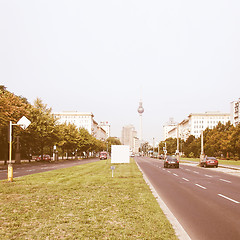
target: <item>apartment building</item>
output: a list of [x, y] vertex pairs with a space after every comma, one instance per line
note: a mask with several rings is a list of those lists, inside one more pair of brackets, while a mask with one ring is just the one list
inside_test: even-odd
[[135, 129], [133, 125], [126, 125], [128, 126], [124, 126], [122, 129], [121, 139], [121, 143], [124, 145], [129, 145], [131, 151], [134, 151], [135, 148], [137, 135], [137, 131]]
[[163, 137], [164, 141], [168, 138], [173, 137], [174, 135], [174, 131], [172, 133], [171, 130], [173, 130], [175, 127], [176, 129], [177, 124], [174, 120], [173, 118], [169, 118], [169, 121], [166, 123], [165, 124], [163, 127]]
[[235, 126], [240, 123], [240, 98], [236, 101], [234, 101], [229, 104], [231, 104], [231, 108], [230, 112], [231, 116], [231, 123]]
[[191, 135], [195, 136], [196, 138], [200, 137], [201, 133], [201, 131], [203, 131], [207, 128], [212, 129], [217, 126], [220, 121], [222, 124], [226, 124], [227, 122], [231, 120], [230, 114], [228, 113], [214, 112], [206, 112], [204, 113], [192, 113], [187, 117], [189, 118], [185, 119], [174, 127], [168, 132], [168, 137], [177, 138], [178, 135], [181, 139], [185, 140]]
[[229, 120], [230, 122], [230, 113], [223, 113], [216, 111], [218, 112], [214, 112], [196, 113], [191, 113], [188, 117], [189, 121], [189, 125], [188, 126], [190, 131], [190, 135], [194, 135], [196, 138], [200, 137], [201, 133], [201, 131], [206, 129], [207, 128], [212, 129], [216, 126], [217, 126], [220, 121], [222, 124], [226, 124]]
[[98, 139], [102, 140], [106, 140], [107, 138], [107, 134], [105, 130], [94, 120], [94, 116], [93, 113], [89, 112], [66, 111], [65, 111], [61, 112], [57, 112], [53, 113], [53, 116], [57, 119], [60, 124], [66, 123], [67, 124], [73, 124], [78, 128], [84, 128], [92, 135]]
[[101, 123], [100, 121], [99, 127], [100, 125], [102, 129], [104, 129], [107, 135], [107, 138], [110, 137], [110, 123], [107, 121], [104, 122], [103, 120]]

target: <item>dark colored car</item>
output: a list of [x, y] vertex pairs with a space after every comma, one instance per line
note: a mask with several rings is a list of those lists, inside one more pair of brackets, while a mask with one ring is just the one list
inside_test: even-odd
[[167, 156], [165, 160], [164, 161], [164, 168], [175, 167], [175, 168], [179, 168], [179, 160], [178, 162], [177, 158], [171, 156]]
[[218, 160], [214, 157], [206, 157], [208, 156], [204, 157], [201, 161], [200, 159], [200, 166], [202, 167], [206, 167], [204, 168], [209, 167], [216, 167], [217, 169], [218, 165]]
[[43, 157], [42, 159], [40, 154], [39, 156], [34, 159], [37, 161], [42, 161], [40, 160], [51, 162], [51, 158], [50, 155], [43, 155]]
[[107, 158], [107, 152], [100, 152], [99, 156], [100, 160], [106, 160]]

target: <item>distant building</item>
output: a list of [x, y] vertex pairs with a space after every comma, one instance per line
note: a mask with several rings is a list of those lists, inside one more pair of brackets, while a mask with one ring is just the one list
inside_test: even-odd
[[94, 120], [94, 116], [93, 113], [89, 112], [66, 111], [65, 111], [61, 112], [57, 112], [53, 113], [53, 115], [57, 120], [60, 124], [66, 123], [67, 124], [73, 124], [78, 128], [84, 128], [92, 135], [96, 138], [102, 140], [106, 140], [107, 138], [107, 134], [105, 130]]
[[236, 101], [231, 102], [231, 123], [235, 126], [239, 124], [240, 122], [240, 98]]
[[168, 122], [163, 126], [163, 131], [164, 137], [163, 135], [164, 141], [168, 138], [173, 137], [171, 136], [169, 136], [171, 135], [173, 134], [171, 133], [170, 133], [171, 130], [175, 128], [177, 125], [177, 124], [174, 120], [173, 118], [170, 118]]
[[140, 148], [140, 139], [136, 137], [134, 137], [133, 142], [133, 153], [138, 153]]
[[192, 113], [188, 116], [189, 122], [190, 123], [186, 126], [188, 127], [190, 131], [190, 135], [194, 135], [196, 138], [200, 137], [201, 133], [201, 131], [206, 129], [207, 128], [212, 129], [217, 126], [220, 121], [222, 124], [226, 124], [229, 120], [230, 122], [230, 113], [212, 112], [206, 112], [204, 113]]
[[[167, 137], [177, 138], [177, 134], [179, 134], [179, 138], [185, 140], [191, 135], [195, 136], [196, 138], [200, 137], [201, 133], [201, 131], [203, 131], [207, 128], [212, 129], [217, 126], [220, 121], [222, 124], [226, 124], [230, 119], [230, 114], [228, 113], [214, 112], [207, 112], [203, 113], [192, 113], [187, 117], [189, 118], [184, 120], [180, 123], [173, 127], [173, 128], [169, 130]], [[178, 131], [177, 129], [178, 126]], [[176, 132], [179, 131], [178, 133]]]
[[134, 151], [135, 145], [135, 140], [133, 139], [137, 138], [137, 132], [134, 127], [133, 125], [127, 125], [122, 128], [121, 143], [124, 145], [128, 145], [130, 146], [130, 150], [133, 151]]
[[107, 135], [107, 139], [108, 138], [111, 136], [110, 133], [110, 126], [109, 122], [105, 121], [106, 122], [100, 122], [99, 127], [100, 125], [102, 129], [104, 129]]

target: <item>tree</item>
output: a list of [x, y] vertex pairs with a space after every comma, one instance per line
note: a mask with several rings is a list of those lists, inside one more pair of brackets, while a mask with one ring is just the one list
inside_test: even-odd
[[56, 121], [52, 115], [51, 112], [51, 108], [47, 108], [47, 105], [43, 103], [41, 99], [37, 98], [34, 102], [34, 104], [30, 109], [28, 115], [28, 117], [31, 122], [30, 126], [25, 130], [24, 136], [25, 144], [29, 144], [29, 147], [32, 149], [33, 153], [38, 154], [40, 153], [42, 155], [48, 152], [51, 152], [53, 146], [58, 140], [58, 134], [56, 126]]
[[121, 144], [120, 140], [114, 137], [109, 137], [106, 141], [107, 147], [106, 151], [107, 149], [111, 154], [111, 146], [114, 145], [121, 145]]
[[[8, 91], [7, 91], [5, 86], [1, 85], [0, 88], [0, 159], [4, 159], [6, 163], [6, 161], [8, 154], [8, 146], [9, 124], [10, 120], [14, 123], [16, 123], [23, 115], [27, 115], [30, 105], [25, 98], [16, 95]], [[15, 126], [12, 130], [13, 130], [13, 140], [15, 139], [14, 136], [18, 135], [21, 131], [21, 129], [20, 128]], [[14, 143], [13, 146], [14, 148]]]
[[77, 128], [74, 124], [70, 124], [66, 125], [67, 124], [62, 124], [58, 126], [59, 131], [59, 139], [58, 146], [61, 147], [63, 154], [64, 154], [65, 150], [68, 154], [67, 155], [68, 157], [69, 153], [70, 151], [71, 153], [76, 151], [78, 147], [78, 141], [80, 137], [80, 136], [79, 132]]

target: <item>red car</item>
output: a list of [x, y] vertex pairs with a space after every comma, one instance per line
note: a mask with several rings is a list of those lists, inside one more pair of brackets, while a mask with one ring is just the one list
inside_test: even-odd
[[107, 152], [100, 152], [99, 156], [100, 160], [106, 160], [107, 158]]
[[203, 157], [205, 158], [200, 161], [200, 166], [202, 167], [206, 167], [204, 168], [209, 167], [216, 167], [217, 169], [218, 165], [218, 160], [214, 157]]
[[43, 155], [43, 157], [42, 159], [40, 154], [39, 156], [34, 159], [37, 161], [42, 161], [40, 160], [51, 162], [51, 158], [50, 155]]

